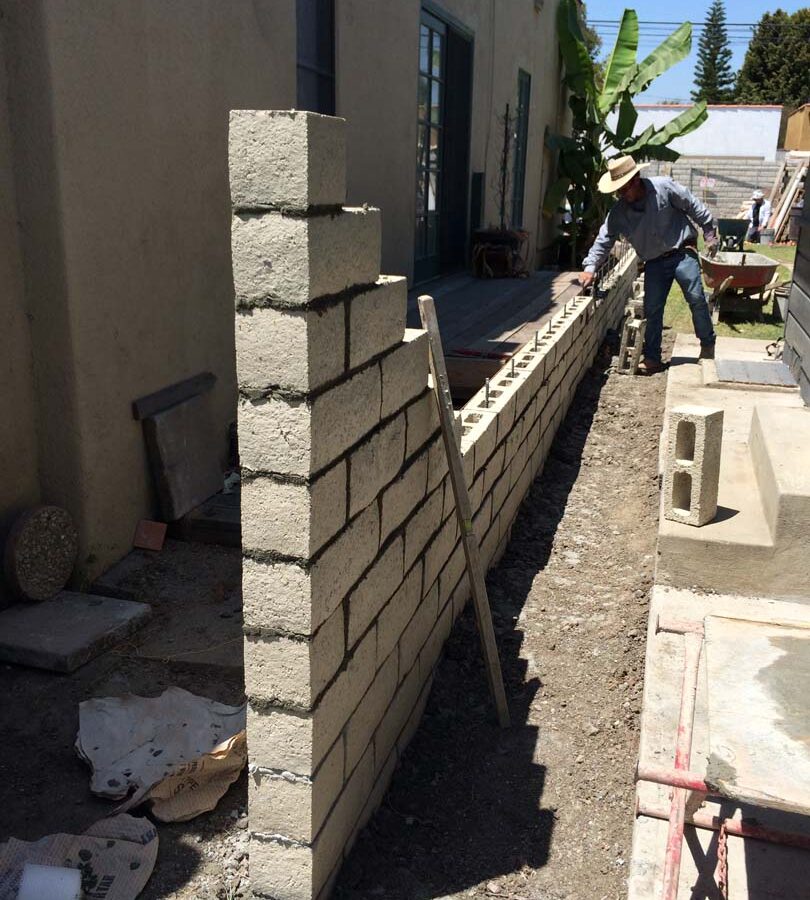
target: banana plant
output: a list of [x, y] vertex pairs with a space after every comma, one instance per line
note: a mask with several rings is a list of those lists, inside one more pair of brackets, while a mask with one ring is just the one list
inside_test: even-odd
[[638, 117], [632, 98], [648, 88], [652, 81], [688, 55], [691, 49], [692, 29], [690, 22], [682, 24], [642, 61], [637, 61], [639, 31], [637, 13], [629, 8], [624, 11], [618, 34], [601, 82], [597, 81], [595, 68], [585, 43], [577, 0], [559, 0], [556, 22], [560, 48], [565, 70], [564, 83], [569, 92], [568, 104], [572, 114], [572, 132], [570, 136], [547, 133], [546, 145], [557, 154], [558, 178], [548, 187], [542, 211], [549, 217], [559, 211], [567, 198], [571, 219], [562, 227], [572, 246], [573, 261], [577, 260], [578, 243], [592, 240], [612, 201], [598, 192], [597, 185], [607, 159], [631, 153], [636, 160], [676, 160], [680, 155], [668, 146], [675, 138], [687, 135], [708, 118], [705, 101], [690, 107], [659, 129], [651, 126], [638, 135], [633, 135]]

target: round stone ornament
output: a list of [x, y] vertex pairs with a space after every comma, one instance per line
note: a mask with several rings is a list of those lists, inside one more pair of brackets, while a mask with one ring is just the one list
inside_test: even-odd
[[22, 600], [37, 601], [49, 599], [65, 587], [73, 570], [78, 552], [78, 533], [74, 522], [67, 510], [56, 506], [43, 505], [28, 509], [17, 518], [9, 534], [5, 548], [4, 565], [6, 579], [10, 587]]

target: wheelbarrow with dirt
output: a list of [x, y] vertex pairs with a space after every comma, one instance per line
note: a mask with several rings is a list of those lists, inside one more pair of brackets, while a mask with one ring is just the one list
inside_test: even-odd
[[780, 281], [776, 274], [779, 263], [759, 253], [720, 251], [713, 256], [703, 253], [699, 257], [704, 280], [712, 292], [709, 302], [713, 323], [718, 323], [721, 314], [734, 313], [753, 314], [757, 320], [761, 320], [764, 308], [773, 298]]

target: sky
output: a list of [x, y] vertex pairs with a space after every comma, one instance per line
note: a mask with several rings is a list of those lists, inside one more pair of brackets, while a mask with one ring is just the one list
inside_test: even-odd
[[[603, 40], [602, 55], [607, 58], [613, 46], [618, 26], [625, 8], [635, 8], [640, 24], [639, 59], [643, 58], [683, 21], [703, 24], [712, 0], [682, 0], [672, 6], [648, 0], [586, 0], [588, 20]], [[694, 75], [700, 30], [694, 29], [691, 55], [655, 80], [647, 91], [637, 98], [637, 102], [655, 103], [675, 99], [689, 101], [694, 85]], [[808, 6], [807, 0], [781, 0], [770, 4], [755, 0], [725, 0], [727, 26], [733, 23], [756, 23], [765, 12], [772, 12], [779, 8], [790, 14]], [[734, 27], [727, 29], [733, 54], [731, 65], [734, 72], [739, 71], [751, 34], [751, 29]], [[654, 23], [663, 22], [676, 23], [669, 25], [644, 25], [645, 22]], [[598, 24], [598, 20], [613, 22], [613, 26]]]

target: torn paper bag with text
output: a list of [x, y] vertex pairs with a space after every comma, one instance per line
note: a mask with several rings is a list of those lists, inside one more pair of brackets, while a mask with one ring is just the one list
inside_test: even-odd
[[154, 824], [146, 818], [138, 818], [128, 815], [118, 815], [98, 821], [82, 835], [60, 834], [49, 835], [35, 842], [26, 842], [12, 838], [6, 844], [0, 844], [0, 900], [13, 900], [17, 897], [23, 870], [26, 864], [72, 868], [81, 871], [82, 897], [86, 900], [132, 900], [140, 894], [154, 869], [158, 850], [158, 836]]

